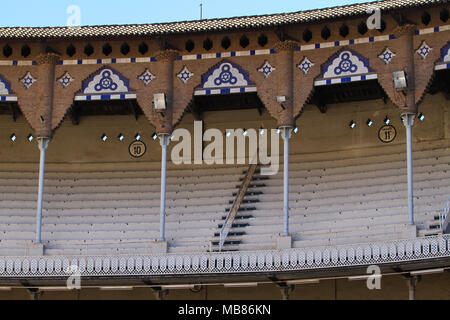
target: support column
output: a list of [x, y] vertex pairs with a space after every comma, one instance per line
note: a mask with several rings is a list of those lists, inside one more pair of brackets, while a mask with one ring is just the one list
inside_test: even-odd
[[402, 115], [403, 122], [406, 128], [407, 157], [407, 169], [408, 191], [408, 201], [409, 223], [411, 226], [415, 226], [414, 215], [414, 201], [413, 196], [414, 198], [413, 185], [413, 167], [412, 144], [412, 127], [413, 127], [416, 115], [413, 113], [406, 113]]
[[50, 138], [46, 137], [40, 137], [37, 139], [40, 152], [40, 164], [39, 175], [38, 198], [37, 206], [36, 221], [36, 238], [35, 243], [39, 245], [42, 244], [42, 223], [43, 191], [44, 185], [45, 167], [45, 163], [46, 151], [48, 147], [49, 141], [50, 143]]
[[166, 206], [166, 188], [167, 166], [167, 152], [168, 146], [170, 142], [170, 138], [168, 134], [162, 134], [159, 136], [160, 140], [160, 144], [162, 148], [161, 172], [161, 192], [160, 215], [160, 242], [162, 243], [166, 241], [165, 236], [165, 228]]
[[409, 295], [409, 300], [411, 301], [415, 301], [416, 299], [416, 290], [417, 284], [421, 278], [412, 276], [406, 279], [408, 287]]
[[282, 137], [284, 141], [284, 199], [283, 206], [284, 224], [282, 236], [277, 239], [277, 248], [279, 250], [292, 248], [292, 239], [289, 234], [289, 141], [291, 137], [293, 128], [295, 125], [295, 120], [293, 115], [294, 101], [294, 72], [295, 68], [294, 57], [294, 52], [298, 46], [298, 42], [287, 40], [277, 42], [274, 46], [276, 53], [277, 73], [277, 77], [276, 81], [277, 85], [276, 96], [272, 98], [279, 104], [277, 117], [278, 127], [281, 131]]
[[284, 141], [284, 207], [283, 205], [284, 211], [284, 231], [283, 235], [288, 238], [289, 234], [289, 195], [289, 157], [290, 147], [289, 143], [292, 135], [292, 128], [286, 127], [282, 129], [282, 137]]

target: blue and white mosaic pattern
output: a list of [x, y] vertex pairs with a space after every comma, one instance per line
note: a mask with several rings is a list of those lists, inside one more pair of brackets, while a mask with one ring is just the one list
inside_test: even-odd
[[439, 70], [450, 69], [450, 44], [449, 42], [441, 51], [441, 59], [437, 65], [436, 64], [435, 70]]
[[26, 72], [28, 73], [21, 79], [20, 78], [20, 82], [24, 85], [26, 89], [29, 89], [37, 80], [34, 78], [33, 77], [30, 72]]
[[441, 62], [450, 62], [450, 43], [446, 45], [442, 50], [442, 57]]
[[307, 57], [305, 57], [302, 62], [298, 65], [298, 68], [306, 75], [309, 71], [314, 65]]
[[369, 66], [369, 62], [358, 54], [350, 50], [344, 50], [338, 54], [326, 65], [322, 69], [322, 78], [325, 79], [337, 77], [353, 76], [355, 75], [372, 73], [373, 71]]
[[427, 45], [425, 41], [423, 41], [421, 45], [417, 51], [415, 52], [418, 54], [423, 58], [421, 59], [426, 59], [426, 58], [431, 51], [433, 49]]
[[346, 77], [329, 79], [315, 81], [315, 86], [321, 86], [337, 84], [352, 82], [363, 81], [369, 80], [373, 80], [378, 78], [377, 74], [369, 74], [367, 75], [363, 75], [350, 77]]
[[10, 83], [5, 80], [1, 75], [0, 77], [0, 95], [11, 95], [12, 93], [10, 85]]
[[112, 94], [119, 93], [130, 93], [129, 81], [117, 72], [110, 68], [103, 68], [93, 75], [87, 80], [83, 82], [82, 90], [79, 94], [92, 95]]
[[136, 99], [138, 95], [131, 93], [129, 94], [112, 94], [92, 95], [76, 95], [75, 97], [75, 101], [88, 101], [109, 100], [125, 100]]
[[14, 93], [11, 91], [11, 87], [9, 82], [5, 80], [1, 75], [0, 77], [0, 101], [2, 102], [17, 101], [17, 97], [12, 95]]
[[63, 88], [67, 88], [74, 80], [72, 76], [67, 72], [62, 76], [62, 77], [57, 80], [63, 87]]
[[384, 64], [389, 64], [394, 57], [397, 56], [388, 48], [386, 48], [383, 53], [378, 57], [386, 63]]
[[147, 68], [143, 74], [139, 76], [139, 79], [147, 86], [156, 78]]
[[267, 61], [265, 61], [264, 65], [259, 69], [257, 70], [260, 72], [264, 75], [265, 78], [268, 78], [272, 72], [273, 72], [277, 69], [270, 65], [271, 64]]
[[214, 89], [196, 90], [194, 94], [195, 96], [210, 95], [221, 95], [225, 94], [242, 93], [246, 93], [257, 92], [257, 87], [253, 86], [251, 87], [234, 88]]
[[228, 61], [224, 61], [215, 67], [202, 77], [202, 84], [200, 88], [203, 89], [231, 88], [241, 88], [245, 87], [254, 86], [254, 85], [249, 79], [248, 73], [238, 66]]
[[185, 65], [183, 69], [177, 76], [182, 82], [186, 84], [194, 75], [194, 74], [190, 72], [186, 66]]

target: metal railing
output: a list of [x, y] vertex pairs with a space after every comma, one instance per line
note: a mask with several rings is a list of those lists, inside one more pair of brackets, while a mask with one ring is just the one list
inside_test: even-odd
[[255, 173], [257, 166], [256, 164], [252, 164], [249, 168], [238, 193], [228, 214], [226, 219], [222, 227], [220, 234], [219, 251], [222, 251], [222, 249], [230, 231], [232, 227], [241, 205], [245, 197], [246, 193]]

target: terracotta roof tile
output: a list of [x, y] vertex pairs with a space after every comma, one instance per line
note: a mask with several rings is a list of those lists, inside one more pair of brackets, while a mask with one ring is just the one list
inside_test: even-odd
[[336, 7], [290, 13], [245, 17], [240, 17], [168, 23], [150, 24], [128, 25], [84, 26], [79, 28], [61, 27], [6, 27], [0, 28], [0, 39], [39, 39], [50, 38], [54, 39], [63, 38], [111, 37], [131, 36], [149, 36], [175, 34], [217, 31], [225, 31], [234, 29], [257, 28], [270, 27], [276, 25], [281, 25], [301, 23], [366, 14], [367, 8], [375, 6], [379, 7], [382, 11], [400, 9], [443, 3], [447, 3], [450, 0], [385, 0], [380, 1]]

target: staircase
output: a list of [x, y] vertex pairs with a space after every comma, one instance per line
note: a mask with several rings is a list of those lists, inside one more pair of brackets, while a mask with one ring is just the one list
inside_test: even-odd
[[[218, 225], [220, 232], [216, 232], [214, 236], [215, 238], [212, 242], [212, 251], [237, 251], [236, 246], [240, 245], [242, 241], [242, 237], [245, 236], [245, 229], [251, 225], [247, 222], [253, 218], [252, 212], [256, 209], [255, 204], [259, 203], [260, 201], [257, 197], [264, 193], [251, 190], [256, 187], [261, 187], [260, 181], [264, 180], [266, 177], [259, 176], [261, 170], [255, 165], [250, 165], [249, 169], [242, 173], [246, 175], [239, 180], [242, 182], [238, 192], [233, 194], [234, 199], [236, 200], [228, 202], [232, 207], [227, 209], [228, 214], [222, 217], [222, 223]], [[246, 199], [246, 197], [252, 197], [252, 199]]]

